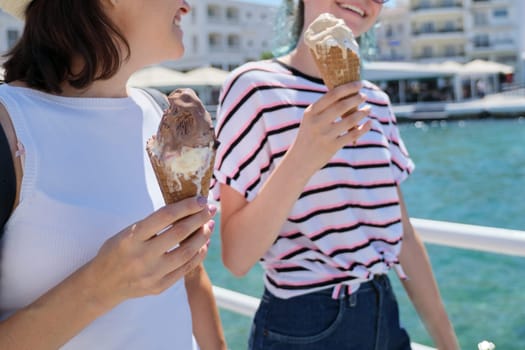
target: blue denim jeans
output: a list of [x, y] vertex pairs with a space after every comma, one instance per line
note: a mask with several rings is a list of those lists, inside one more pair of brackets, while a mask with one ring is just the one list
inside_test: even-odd
[[380, 350], [411, 350], [409, 335], [399, 324], [399, 314], [397, 302], [387, 275], [381, 275], [368, 282], [361, 285], [357, 292], [347, 295], [343, 295], [338, 299], [331, 299], [332, 289], [325, 290], [287, 299], [280, 299], [265, 290], [253, 322], [249, 343], [250, 350]]

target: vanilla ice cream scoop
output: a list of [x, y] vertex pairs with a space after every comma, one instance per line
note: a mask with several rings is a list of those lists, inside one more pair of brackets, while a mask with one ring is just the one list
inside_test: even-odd
[[323, 13], [312, 22], [304, 33], [304, 40], [308, 47], [318, 56], [322, 55], [327, 50], [324, 48], [335, 47], [339, 47], [345, 52], [349, 49], [359, 56], [359, 47], [351, 29], [346, 25], [344, 21], [328, 13]]

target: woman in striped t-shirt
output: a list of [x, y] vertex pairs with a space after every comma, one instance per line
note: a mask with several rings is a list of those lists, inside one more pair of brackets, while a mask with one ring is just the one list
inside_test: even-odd
[[[296, 23], [297, 46], [288, 54], [273, 60], [248, 63], [235, 70], [224, 85], [220, 99], [216, 131], [220, 144], [217, 155], [213, 191], [222, 206], [221, 232], [224, 264], [236, 275], [243, 275], [259, 260], [265, 271], [265, 291], [254, 321], [249, 349], [360, 349], [410, 349], [410, 339], [399, 323], [397, 304], [386, 274], [393, 267], [402, 278], [403, 284], [439, 349], [458, 349], [457, 340], [442, 303], [425, 249], [409, 221], [399, 187], [414, 167], [400, 136], [387, 94], [368, 82], [354, 82], [328, 91], [319, 77], [318, 70], [301, 38], [302, 30], [321, 13], [328, 12], [344, 20], [357, 36], [368, 30], [375, 22], [384, 2], [379, 0], [329, 1], [299, 0]], [[358, 105], [359, 110], [344, 119], [338, 117]]]

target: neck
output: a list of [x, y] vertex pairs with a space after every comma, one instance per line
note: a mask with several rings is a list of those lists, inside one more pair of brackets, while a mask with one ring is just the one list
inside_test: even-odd
[[82, 89], [78, 89], [65, 82], [62, 85], [62, 91], [61, 95], [68, 97], [84, 97], [88, 98], [101, 97], [113, 98], [126, 97], [128, 96], [126, 86], [127, 79], [120, 79], [116, 77], [113, 77], [107, 80], [98, 80], [94, 82], [86, 88]]
[[320, 74], [309, 48], [306, 44], [303, 43], [302, 37], [299, 39], [297, 47], [293, 51], [288, 54], [284, 56], [279, 58], [279, 60], [288, 65], [294, 68], [307, 75], [315, 77], [320, 77]]
[[97, 80], [87, 87], [83, 89], [78, 89], [72, 86], [67, 82], [63, 82], [61, 86], [62, 90], [62, 96], [71, 97], [92, 97], [113, 98], [126, 97], [128, 96], [126, 87], [128, 79], [134, 71], [138, 70], [138, 68], [128, 62], [124, 62], [115, 75], [106, 80]]

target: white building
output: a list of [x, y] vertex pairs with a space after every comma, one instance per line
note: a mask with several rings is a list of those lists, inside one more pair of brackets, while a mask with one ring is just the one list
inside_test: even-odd
[[[524, 83], [525, 79], [523, 71], [525, 47], [525, 26], [523, 19], [525, 12], [525, 0], [397, 0], [395, 8], [384, 7], [381, 17], [381, 26], [377, 29], [379, 60], [406, 60], [424, 62], [441, 62], [448, 60], [462, 63], [477, 59], [488, 60], [511, 65], [516, 68], [516, 81]], [[408, 44], [404, 46], [399, 43], [404, 41]], [[400, 58], [399, 52], [403, 52]]]
[[166, 63], [169, 67], [180, 70], [186, 70], [203, 66], [210, 66], [226, 70], [230, 70], [248, 61], [260, 59], [262, 54], [271, 52], [274, 35], [273, 30], [277, 8], [272, 6], [229, 0], [188, 0], [192, 8], [190, 13], [182, 18], [182, 26], [186, 51], [183, 57], [176, 61], [171, 61]]
[[382, 10], [381, 17], [378, 28], [376, 30], [376, 37], [378, 49], [378, 53], [377, 60], [386, 61], [400, 61], [409, 60], [411, 57], [410, 32], [410, 26], [407, 20], [408, 13], [408, 7], [403, 5], [401, 0], [396, 1], [397, 6], [392, 8], [386, 7]]
[[[20, 37], [22, 33], [23, 29], [23, 22], [0, 10], [0, 55], [5, 54], [9, 49], [13, 47]], [[0, 61], [4, 61], [4, 57], [0, 57]]]

